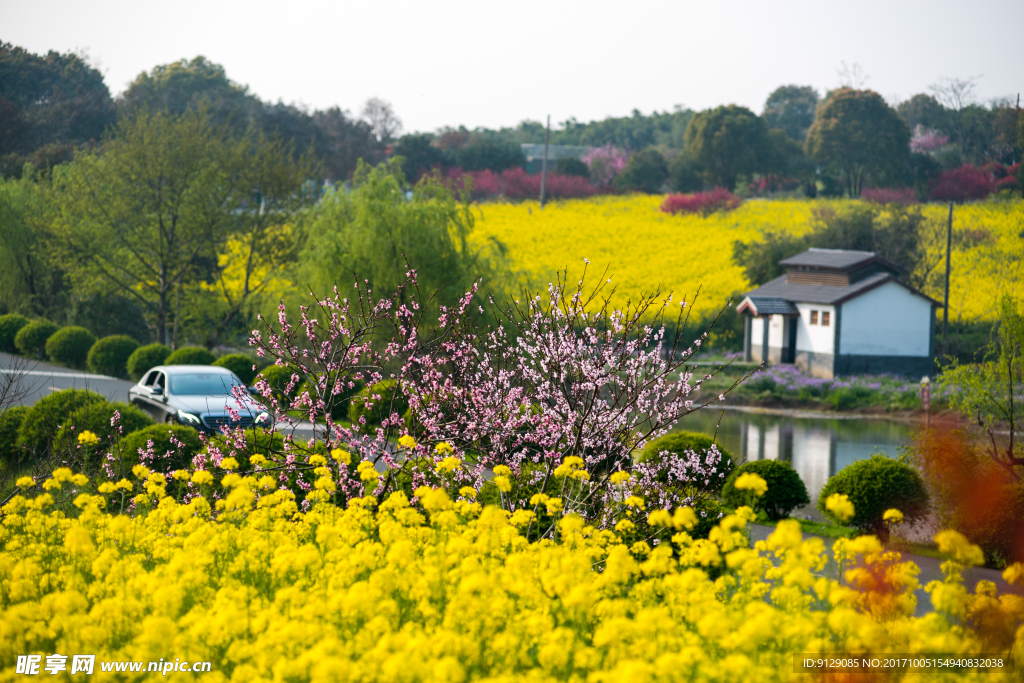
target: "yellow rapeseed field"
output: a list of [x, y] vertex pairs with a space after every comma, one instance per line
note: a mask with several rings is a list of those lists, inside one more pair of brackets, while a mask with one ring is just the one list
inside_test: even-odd
[[[663, 196], [631, 195], [554, 202], [541, 210], [537, 202], [480, 204], [474, 238], [481, 244], [493, 237], [508, 246], [513, 267], [520, 269], [534, 286], [546, 284], [561, 269], [568, 268], [570, 278], [579, 277], [585, 259], [590, 259], [590, 274], [599, 276], [608, 266], [619, 304], [642, 293], [669, 292], [691, 299], [698, 286], [703, 290], [694, 310], [702, 312], [720, 308], [732, 293], [749, 289], [742, 270], [731, 261], [734, 241], [755, 239], [764, 229], [783, 230], [802, 236], [815, 228], [814, 209], [829, 206], [840, 209], [846, 200], [749, 200], [732, 212], [715, 214], [705, 218], [695, 215], [670, 216], [658, 210]], [[992, 316], [995, 301], [1002, 292], [1024, 297], [1024, 201], [1008, 202], [984, 202], [956, 207], [954, 217], [955, 238], [950, 301], [951, 318], [970, 320]], [[927, 218], [924, 241], [932, 262], [944, 256], [946, 206], [926, 205], [920, 208]], [[925, 292], [942, 301], [941, 273], [933, 270]]]
[[[822, 539], [803, 540], [797, 521], [783, 521], [769, 539], [749, 548], [745, 528], [754, 515], [748, 506], [723, 519], [707, 539], [694, 540], [687, 532], [698, 519], [691, 508], [649, 511], [648, 521], [671, 538], [657, 545], [625, 540], [633, 523], [624, 517], [613, 531], [589, 527], [576, 515], [562, 517], [556, 538], [530, 542], [521, 534], [516, 516], [475, 502], [476, 491], [462, 488], [454, 501], [443, 489], [420, 488], [414, 505], [400, 491], [379, 504], [373, 497], [351, 499], [345, 509], [332, 503], [336, 470], [321, 457], [312, 509], [301, 513], [292, 494], [266, 472], [175, 472], [171, 478], [136, 466], [133, 479], [93, 486], [82, 476], [60, 468], [40, 487], [27, 477], [17, 484], [26, 492], [5, 504], [0, 529], [0, 681], [24, 680], [15, 663], [33, 656], [46, 667], [52, 656], [94, 655], [96, 680], [154, 680], [157, 674], [102, 671], [108, 662], [210, 662], [211, 671], [198, 675], [165, 668], [160, 680], [219, 681], [594, 681], [720, 681], [724, 683], [805, 680], [793, 672], [795, 653], [1012, 654], [1024, 661], [1024, 600], [1018, 595], [997, 596], [994, 584], [982, 581], [973, 595], [965, 590], [960, 570], [981, 560], [981, 551], [954, 531], [938, 534], [939, 548], [955, 557], [944, 565], [947, 580], [927, 586], [937, 611], [914, 618], [917, 567], [884, 550], [874, 536], [836, 542], [835, 553], [847, 570], [827, 569]], [[909, 675], [905, 680], [996, 682], [1018, 680], [1015, 673], [946, 672]], [[203, 493], [186, 502], [166, 493], [190, 480]], [[1024, 582], [1024, 565], [1017, 564], [1003, 574], [1009, 582]], [[83, 680], [68, 667], [56, 680]], [[765, 488], [761, 479], [747, 483], [754, 496]], [[211, 495], [216, 473], [223, 495]]]

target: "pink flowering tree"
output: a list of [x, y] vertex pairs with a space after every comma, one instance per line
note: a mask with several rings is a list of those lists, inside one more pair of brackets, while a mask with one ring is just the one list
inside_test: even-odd
[[[714, 486], [709, 477], [717, 471], [721, 454], [660, 454], [659, 463], [634, 467], [633, 456], [651, 439], [663, 435], [683, 416], [725, 397], [701, 394], [700, 386], [709, 376], [695, 377], [687, 362], [708, 336], [706, 331], [689, 340], [685, 322], [689, 312], [686, 302], [646, 295], [622, 311], [611, 307], [604, 284], [587, 293], [582, 280], [572, 286], [562, 277], [542, 294], [529, 294], [500, 306], [491, 301], [493, 318], [480, 306], [472, 310], [470, 292], [455, 309], [442, 311], [437, 337], [427, 344], [412, 339], [419, 327], [410, 316], [399, 318], [398, 335], [406, 337], [406, 361], [400, 377], [426, 441], [447, 443], [466, 456], [462, 464], [469, 478], [480, 482], [492, 473], [502, 504], [542, 534], [553, 533], [557, 516], [572, 511], [591, 521], [608, 521], [612, 510], [643, 491], [667, 491], [660, 483], [670, 476], [677, 494], [655, 496], [660, 506], [692, 504]], [[665, 316], [676, 317], [675, 335], [666, 335]], [[549, 508], [553, 499], [558, 501], [554, 515]]]
[[930, 153], [938, 150], [945, 146], [949, 143], [949, 138], [935, 130], [925, 128], [919, 123], [915, 128], [910, 144], [910, 151], [913, 153]]
[[590, 180], [596, 187], [606, 187], [610, 185], [616, 176], [624, 170], [630, 157], [626, 151], [611, 144], [595, 149], [581, 157], [582, 161], [587, 164], [590, 170]]

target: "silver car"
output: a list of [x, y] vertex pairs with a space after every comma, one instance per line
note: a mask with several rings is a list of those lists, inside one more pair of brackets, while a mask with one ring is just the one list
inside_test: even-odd
[[146, 373], [140, 381], [129, 390], [129, 401], [149, 413], [159, 422], [190, 426], [200, 431], [218, 432], [223, 428], [269, 427], [273, 422], [272, 417], [264, 407], [250, 396], [250, 392], [236, 375], [226, 368], [202, 365], [156, 366]]

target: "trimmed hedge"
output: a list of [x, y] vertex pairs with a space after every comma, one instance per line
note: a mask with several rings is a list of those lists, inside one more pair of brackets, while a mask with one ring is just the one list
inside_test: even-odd
[[251, 358], [243, 354], [228, 354], [217, 359], [212, 365], [228, 369], [236, 375], [244, 384], [248, 386], [252, 384], [257, 373], [253, 369], [254, 363]]
[[140, 346], [136, 340], [126, 335], [112, 335], [100, 339], [90, 348], [87, 358], [87, 366], [94, 373], [121, 378], [128, 377], [127, 364], [129, 359]]
[[[202, 450], [203, 445], [196, 430], [182, 425], [156, 424], [134, 432], [125, 437], [121, 444], [121, 467], [126, 472], [140, 462], [139, 448], [146, 452], [150, 439], [153, 443], [154, 460], [145, 460], [146, 466], [163, 473], [190, 467], [193, 456]], [[177, 441], [182, 442], [180, 447], [171, 441], [172, 436]], [[169, 452], [173, 453], [171, 457], [165, 456]]]
[[170, 349], [166, 345], [155, 343], [137, 348], [129, 357], [126, 365], [130, 377], [135, 380], [139, 380], [153, 367], [164, 364], [164, 362], [171, 353]]
[[[101, 439], [97, 448], [107, 448], [110, 442], [120, 437], [147, 428], [155, 423], [147, 413], [135, 406], [119, 402], [98, 401], [90, 403], [79, 408], [72, 413], [57, 433], [53, 443], [60, 449], [74, 449], [77, 445], [77, 437], [85, 430], [91, 431]], [[115, 427], [110, 424], [116, 410], [120, 419]]]
[[61, 426], [73, 412], [90, 403], [105, 402], [103, 396], [88, 390], [69, 389], [46, 395], [30, 408], [18, 430], [18, 446], [28, 450], [32, 455], [39, 456], [45, 454]]
[[16, 466], [20, 460], [17, 443], [18, 430], [30, 408], [23, 406], [12, 406], [0, 414], [0, 471], [12, 465]]
[[175, 351], [168, 356], [163, 364], [168, 365], [212, 365], [216, 359], [212, 353], [201, 347], [184, 347]]
[[60, 329], [49, 337], [45, 344], [46, 353], [50, 360], [72, 368], [84, 368], [90, 350], [97, 340], [95, 336], [85, 328], [76, 326], [68, 326]]
[[707, 435], [702, 433], [683, 431], [677, 431], [649, 442], [641, 452], [638, 459], [642, 462], [659, 460], [661, 450], [680, 455], [689, 449], [700, 456], [708, 451], [712, 445], [716, 445], [722, 457], [717, 466], [713, 471], [708, 490], [717, 491], [721, 489], [734, 466], [734, 459], [731, 453], [720, 445], [714, 443], [713, 439]]
[[874, 534], [884, 540], [888, 538], [888, 528], [883, 520], [883, 513], [892, 507], [901, 511], [907, 524], [925, 517], [928, 511], [929, 496], [924, 481], [915, 468], [903, 459], [895, 459], [875, 453], [870, 458], [854, 462], [829, 479], [819, 495], [817, 508], [831, 519], [835, 519], [825, 508], [827, 497], [837, 493], [847, 495], [854, 508], [854, 517], [845, 523], [857, 527], [861, 532]]
[[[408, 400], [399, 389], [397, 380], [388, 379], [364, 388], [349, 401], [348, 415], [353, 428], [358, 428], [360, 418], [365, 418], [366, 425], [380, 425], [385, 417], [389, 417], [394, 412], [401, 416], [408, 410]], [[372, 396], [380, 396], [380, 399], [373, 399]]]
[[27, 357], [40, 358], [44, 357], [47, 340], [60, 329], [57, 325], [46, 319], [37, 319], [22, 327], [15, 336], [15, 345], [19, 353]]
[[806, 487], [799, 475], [789, 463], [775, 460], [759, 460], [745, 463], [733, 471], [722, 490], [723, 500], [731, 506], [736, 507], [747, 504], [748, 492], [736, 489], [735, 482], [740, 475], [750, 472], [758, 475], [765, 480], [768, 486], [767, 492], [758, 498], [753, 506], [756, 512], [764, 512], [770, 520], [778, 520], [789, 516], [793, 509], [806, 505], [810, 505], [810, 501]]
[[13, 354], [19, 352], [15, 343], [15, 338], [18, 332], [30, 322], [29, 319], [19, 314], [14, 313], [0, 316], [0, 351]]

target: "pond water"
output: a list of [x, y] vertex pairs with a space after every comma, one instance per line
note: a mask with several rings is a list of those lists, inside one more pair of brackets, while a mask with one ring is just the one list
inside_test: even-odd
[[841, 419], [814, 417], [797, 417], [740, 411], [703, 409], [682, 419], [677, 429], [714, 435], [718, 424], [717, 443], [742, 462], [765, 459], [776, 459], [789, 462], [799, 474], [807, 487], [811, 505], [793, 512], [794, 516], [809, 515], [819, 521], [822, 517], [815, 508], [820, 490], [831, 476], [855, 461], [867, 458], [876, 451], [895, 457], [901, 445], [912, 443], [916, 429], [914, 425], [884, 419]]

